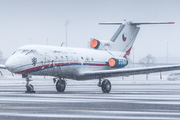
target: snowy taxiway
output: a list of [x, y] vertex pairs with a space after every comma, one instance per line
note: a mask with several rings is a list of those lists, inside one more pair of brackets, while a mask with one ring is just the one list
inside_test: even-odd
[[97, 85], [98, 80], [86, 81], [82, 81], [80, 82], [68, 80], [66, 89], [64, 93], [60, 93], [56, 92], [55, 86], [51, 78], [35, 77], [34, 81], [30, 82], [35, 86], [36, 93], [30, 94], [25, 93], [25, 80], [18, 76], [13, 77], [0, 77], [0, 119], [16, 120], [30, 120], [49, 119], [53, 120], [60, 119], [66, 120], [77, 119], [75, 120], [83, 119], [81, 120], [88, 119], [111, 119], [109, 120], [116, 119], [151, 119], [155, 120], [162, 119], [172, 119], [180, 119], [180, 81], [168, 81], [165, 79], [157, 79], [157, 76], [149, 76], [150, 81], [145, 80], [145, 76], [135, 76], [135, 80], [131, 77], [122, 79], [122, 78], [111, 79], [112, 87], [111, 93], [107, 94], [103, 94], [100, 89]]

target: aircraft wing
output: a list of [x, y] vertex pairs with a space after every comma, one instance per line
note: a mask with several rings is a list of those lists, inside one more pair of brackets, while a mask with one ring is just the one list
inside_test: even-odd
[[112, 70], [106, 70], [94, 71], [90, 71], [84, 72], [84, 78], [89, 79], [95, 79], [107, 77], [125, 76], [131, 75], [146, 74], [160, 72], [175, 70], [180, 70], [180, 65], [170, 65], [168, 66], [159, 66], [149, 67], [133, 68], [116, 69]]
[[0, 63], [0, 69], [6, 69], [5, 65], [1, 65]]

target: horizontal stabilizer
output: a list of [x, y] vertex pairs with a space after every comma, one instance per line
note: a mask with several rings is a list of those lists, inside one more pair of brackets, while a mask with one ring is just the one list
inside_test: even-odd
[[[151, 24], [175, 24], [175, 22], [130, 22], [131, 25], [145, 25], [148, 24], [146, 25]], [[115, 22], [117, 23], [111, 22], [107, 22], [109, 23], [99, 23], [99, 25], [120, 25], [123, 23], [119, 23]]]
[[176, 22], [130, 22], [131, 25], [140, 25], [153, 24], [174, 24]]
[[121, 25], [123, 23], [99, 23], [99, 25]]

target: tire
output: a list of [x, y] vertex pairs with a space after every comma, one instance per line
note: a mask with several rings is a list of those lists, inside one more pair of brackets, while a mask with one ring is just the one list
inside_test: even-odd
[[168, 78], [169, 81], [172, 81], [170, 80], [172, 79]]
[[111, 89], [111, 84], [109, 80], [105, 79], [102, 83], [101, 90], [102, 88], [103, 93], [109, 93]]
[[66, 87], [66, 82], [63, 80], [58, 80], [56, 84], [56, 90], [59, 92], [64, 92], [64, 91]]

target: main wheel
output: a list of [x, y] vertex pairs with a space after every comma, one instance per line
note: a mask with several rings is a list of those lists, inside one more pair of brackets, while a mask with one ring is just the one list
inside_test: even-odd
[[169, 81], [172, 81], [170, 80], [172, 79], [168, 78]]
[[64, 91], [66, 87], [66, 82], [63, 80], [58, 80], [56, 84], [56, 90], [59, 92], [64, 92]]
[[103, 92], [104, 93], [109, 93], [111, 89], [111, 84], [109, 80], [105, 79], [102, 83], [101, 88]]

